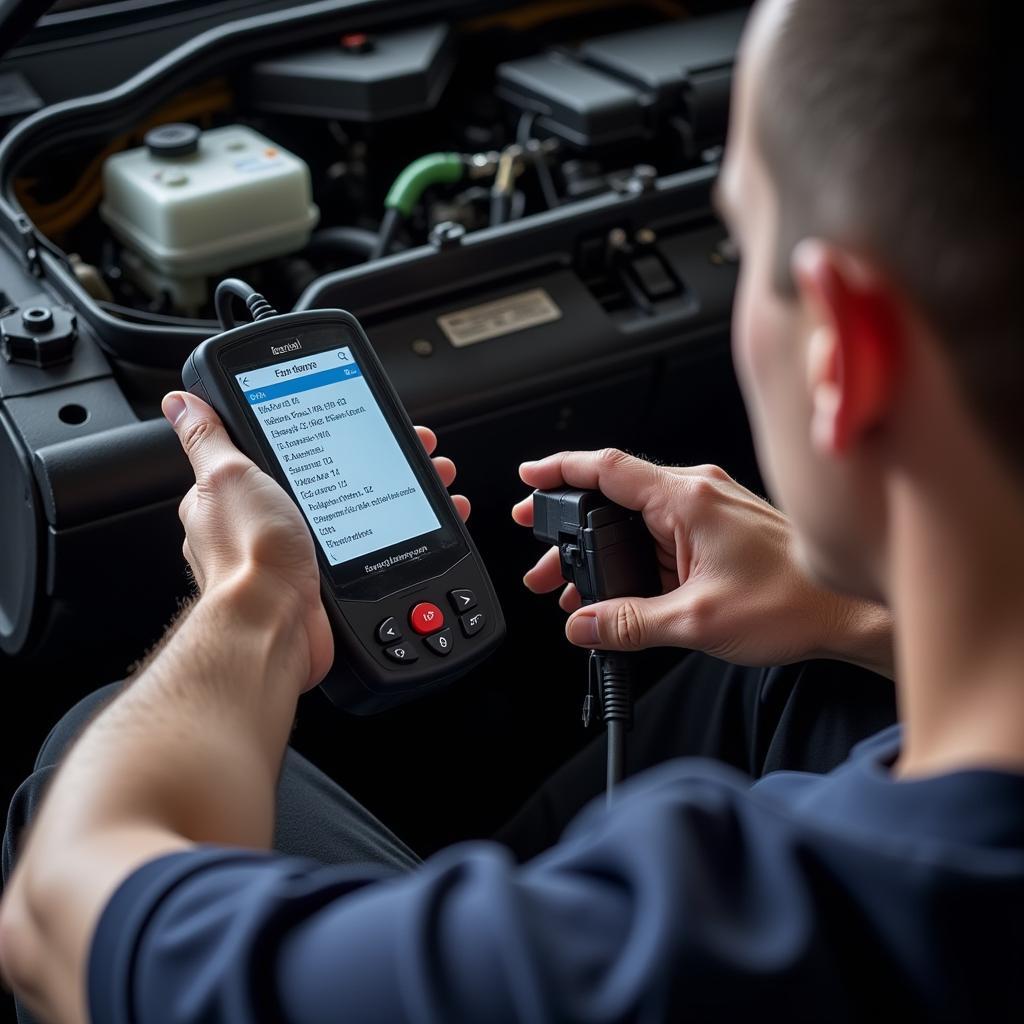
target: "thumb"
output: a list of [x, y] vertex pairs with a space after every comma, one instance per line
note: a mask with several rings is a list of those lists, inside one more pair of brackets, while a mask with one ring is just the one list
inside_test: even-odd
[[174, 391], [167, 394], [162, 401], [162, 412], [174, 429], [191, 464], [198, 482], [206, 480], [215, 466], [240, 457], [240, 453], [229, 437], [218, 415], [206, 402], [194, 395], [184, 392]]
[[632, 651], [650, 647], [674, 645], [674, 640], [669, 634], [672, 622], [671, 593], [647, 598], [630, 597], [611, 599], [581, 608], [567, 620], [566, 634], [570, 642], [583, 647], [610, 650]]

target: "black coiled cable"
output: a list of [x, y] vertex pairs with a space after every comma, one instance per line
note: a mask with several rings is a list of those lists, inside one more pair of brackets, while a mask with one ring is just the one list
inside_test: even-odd
[[233, 300], [238, 299], [245, 303], [253, 322], [278, 315], [276, 309], [258, 292], [245, 282], [236, 278], [229, 278], [220, 282], [215, 290], [214, 303], [216, 312], [223, 330], [229, 330], [237, 326], [234, 315]]
[[608, 749], [607, 758], [606, 792], [607, 800], [611, 804], [614, 789], [622, 780], [625, 774], [625, 736], [632, 723], [631, 659], [629, 655], [618, 652], [591, 651], [592, 669], [596, 675], [603, 716], [606, 724]]

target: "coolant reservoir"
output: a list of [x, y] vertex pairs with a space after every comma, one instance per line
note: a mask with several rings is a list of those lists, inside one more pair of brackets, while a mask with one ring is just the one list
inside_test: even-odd
[[203, 132], [191, 124], [165, 124], [146, 133], [144, 147], [112, 155], [104, 164], [104, 198], [99, 212], [124, 247], [125, 270], [150, 294], [169, 293], [179, 309], [195, 310], [207, 299], [206, 277], [303, 248], [320, 214], [312, 200], [310, 174], [306, 162], [245, 126], [228, 126]]

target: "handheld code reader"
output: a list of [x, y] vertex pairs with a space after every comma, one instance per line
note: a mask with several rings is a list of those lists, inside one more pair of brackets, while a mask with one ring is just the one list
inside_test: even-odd
[[[245, 284], [232, 278], [218, 287], [216, 302], [224, 332], [198, 345], [182, 369], [183, 386], [216, 409], [237, 447], [283, 486], [300, 509], [313, 536], [320, 568], [322, 597], [336, 640], [335, 664], [321, 685], [334, 703], [348, 711], [367, 715], [401, 703], [455, 678], [484, 659], [504, 638], [504, 619], [487, 571], [359, 322], [342, 310], [316, 310], [279, 315]], [[242, 297], [255, 320], [236, 327], [230, 303]]]

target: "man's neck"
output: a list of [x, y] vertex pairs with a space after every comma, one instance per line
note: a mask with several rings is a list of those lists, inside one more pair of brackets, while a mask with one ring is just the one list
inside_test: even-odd
[[958, 479], [954, 469], [928, 484], [902, 477], [890, 489], [889, 594], [897, 625], [897, 673], [900, 713], [904, 726], [903, 750], [897, 770], [900, 775], [915, 776], [966, 768], [991, 767], [1024, 772], [1024, 499], [1016, 485], [995, 467], [975, 465], [969, 480]]

